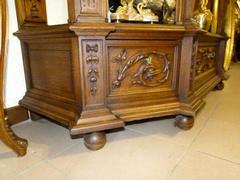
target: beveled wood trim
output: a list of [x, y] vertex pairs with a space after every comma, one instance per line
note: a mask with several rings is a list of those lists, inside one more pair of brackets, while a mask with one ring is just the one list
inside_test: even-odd
[[3, 93], [4, 85], [4, 69], [5, 59], [6, 47], [7, 27], [7, 9], [6, 0], [1, 0], [0, 3], [0, 44], [1, 48], [0, 59], [0, 106], [0, 139], [20, 156], [24, 156], [26, 154], [27, 146], [28, 144], [26, 140], [18, 137], [14, 133], [9, 126], [8, 121], [5, 115], [3, 107], [4, 106], [3, 102], [4, 98], [4, 91]]
[[5, 113], [8, 118], [8, 122], [10, 125], [14, 125], [21, 122], [28, 120], [29, 118], [28, 110], [20, 106], [15, 106], [13, 107], [7, 108], [5, 109]]

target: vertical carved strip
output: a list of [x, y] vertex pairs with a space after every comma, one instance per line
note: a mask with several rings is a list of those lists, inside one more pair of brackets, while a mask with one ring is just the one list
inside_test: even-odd
[[197, 55], [198, 49], [197, 51], [198, 47], [198, 42], [197, 40], [193, 40], [193, 44], [192, 55], [192, 61], [191, 65], [190, 78], [190, 90], [192, 91], [194, 90], [194, 86], [195, 72], [196, 65]]
[[99, 76], [99, 72], [97, 66], [97, 65], [99, 62], [99, 57], [95, 54], [98, 53], [98, 45], [96, 44], [92, 46], [88, 44], [86, 46], [86, 51], [87, 55], [86, 62], [87, 63], [89, 67], [88, 68], [88, 77], [90, 89], [90, 94], [93, 96], [95, 96], [97, 91], [97, 81]]
[[89, 37], [86, 39], [80, 39], [81, 47], [82, 45], [81, 52], [81, 57], [80, 61], [82, 80], [85, 80], [81, 82], [83, 90], [82, 98], [83, 102], [86, 107], [94, 105], [100, 105], [98, 106], [104, 105], [105, 101], [104, 102], [105, 96], [105, 76], [104, 76], [106, 71], [105, 68], [105, 63], [103, 60], [104, 55], [103, 40], [99, 39], [93, 39], [93, 37]]

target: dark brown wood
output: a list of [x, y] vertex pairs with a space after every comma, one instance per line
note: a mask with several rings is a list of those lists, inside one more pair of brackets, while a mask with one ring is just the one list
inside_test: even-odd
[[192, 128], [194, 125], [194, 119], [193, 117], [185, 116], [179, 115], [181, 116], [177, 116], [175, 122], [175, 126], [176, 126], [184, 130], [188, 130]]
[[5, 113], [7, 117], [8, 121], [9, 124], [12, 125], [28, 120], [29, 118], [28, 110], [20, 106], [16, 106], [12, 107], [5, 109]]
[[[33, 112], [52, 119], [69, 127], [71, 135], [88, 134], [89, 139], [94, 139], [94, 132], [102, 132], [109, 129], [124, 127], [126, 122], [170, 115], [178, 116], [176, 123], [179, 128], [189, 129], [193, 126], [196, 113], [204, 104], [203, 97], [219, 83], [224, 79], [224, 72], [223, 67], [225, 43], [227, 39], [224, 35], [209, 33], [194, 26], [191, 21], [195, 8], [199, 2], [194, 0], [189, 1], [183, 0], [177, 0], [176, 19], [178, 25], [173, 25], [134, 23], [106, 23], [108, 6], [106, 0], [97, 1], [85, 0], [68, 0], [69, 18], [69, 24], [56, 26], [47, 26], [43, 24], [33, 27], [20, 26], [19, 31], [15, 33], [21, 41], [27, 86], [27, 92], [19, 104]], [[210, 9], [213, 4], [213, 0], [209, 4]]]
[[0, 56], [0, 140], [1, 140], [8, 146], [13, 150], [20, 156], [24, 156], [26, 153], [28, 144], [26, 140], [19, 137], [15, 134], [9, 126], [9, 123], [7, 117], [5, 116], [3, 104], [4, 96], [4, 79], [5, 73], [4, 75], [5, 69], [4, 70], [5, 60], [6, 45], [7, 29], [7, 5], [5, 0], [1, 0], [3, 1], [0, 1], [0, 38], [0, 51], [1, 49]]
[[224, 83], [222, 81], [216, 85], [214, 89], [215, 90], [223, 90], [224, 88]]
[[106, 137], [105, 132], [92, 132], [94, 133], [85, 134], [84, 137], [84, 143], [87, 148], [91, 150], [98, 150], [102, 148], [103, 148], [106, 143]]
[[29, 112], [30, 116], [30, 119], [33, 121], [37, 121], [43, 118], [44, 117], [32, 111]]
[[47, 24], [46, 5], [45, 0], [15, 0], [17, 14], [19, 27], [24, 26], [38, 26], [45, 25]]

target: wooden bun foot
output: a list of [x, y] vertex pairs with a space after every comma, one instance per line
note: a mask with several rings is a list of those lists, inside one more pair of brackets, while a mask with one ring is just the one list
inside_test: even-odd
[[91, 150], [98, 150], [102, 148], [103, 148], [106, 143], [106, 137], [105, 132], [93, 132], [95, 133], [91, 133], [84, 135], [84, 143], [87, 148]]
[[224, 88], [224, 83], [222, 81], [216, 85], [214, 89], [215, 90], [223, 90]]
[[188, 130], [192, 128], [194, 124], [194, 118], [190, 116], [188, 116], [178, 115], [180, 116], [176, 116], [175, 121], [175, 126], [176, 126], [184, 130]]

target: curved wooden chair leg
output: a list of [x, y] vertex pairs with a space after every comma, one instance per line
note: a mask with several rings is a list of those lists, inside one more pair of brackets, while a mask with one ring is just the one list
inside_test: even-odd
[[4, 71], [5, 57], [6, 45], [7, 25], [7, 12], [6, 8], [7, 8], [6, 4], [6, 0], [1, 0], [0, 3], [0, 40], [1, 46], [0, 51], [1, 49], [0, 56], [0, 140], [1, 140], [12, 149], [20, 156], [24, 156], [26, 154], [28, 142], [26, 140], [19, 137], [14, 133], [8, 124], [7, 118], [5, 117], [4, 112], [3, 106], [4, 106], [3, 100], [4, 95], [3, 91], [4, 83]]
[[24, 156], [26, 154], [27, 150], [28, 143], [27, 140], [23, 139], [19, 137], [13, 132], [6, 119], [1, 118], [0, 121], [0, 139], [8, 146], [16, 152], [18, 156]]

